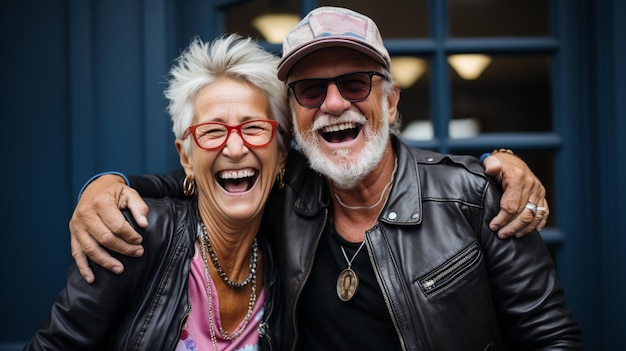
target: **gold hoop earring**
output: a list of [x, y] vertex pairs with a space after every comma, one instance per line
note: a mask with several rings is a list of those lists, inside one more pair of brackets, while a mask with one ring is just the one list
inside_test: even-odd
[[285, 188], [284, 187], [285, 185], [284, 180], [285, 170], [283, 167], [283, 170], [282, 168], [277, 176], [278, 185], [279, 189]]
[[183, 192], [185, 196], [192, 196], [195, 192], [195, 180], [193, 176], [187, 175], [183, 181]]

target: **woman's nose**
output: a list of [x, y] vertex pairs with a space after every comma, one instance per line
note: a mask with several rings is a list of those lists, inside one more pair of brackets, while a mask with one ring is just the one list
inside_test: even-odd
[[231, 130], [225, 145], [223, 152], [227, 155], [232, 157], [236, 157], [245, 154], [248, 150], [242, 137], [237, 130]]

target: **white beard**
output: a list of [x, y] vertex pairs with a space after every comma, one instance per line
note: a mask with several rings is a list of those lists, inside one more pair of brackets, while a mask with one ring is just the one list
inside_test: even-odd
[[[353, 111], [347, 111], [338, 117], [324, 115], [317, 118], [312, 126], [312, 132], [305, 135], [299, 129], [294, 116], [294, 130], [295, 138], [299, 148], [308, 159], [310, 167], [324, 176], [340, 189], [353, 189], [356, 184], [367, 176], [378, 165], [382, 158], [389, 138], [388, 107], [387, 102], [383, 101], [382, 121], [381, 126], [377, 131], [373, 131], [365, 116]], [[365, 145], [356, 161], [347, 161], [354, 151], [347, 149], [337, 149], [332, 156], [341, 159], [335, 163], [322, 152], [316, 132], [325, 126], [337, 124], [342, 122], [356, 122], [363, 125], [363, 130], [365, 138]]]

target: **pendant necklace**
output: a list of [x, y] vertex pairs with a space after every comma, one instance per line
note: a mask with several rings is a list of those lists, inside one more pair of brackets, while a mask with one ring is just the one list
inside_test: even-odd
[[[343, 255], [348, 265], [339, 275], [337, 280], [336, 287], [337, 294], [340, 300], [345, 302], [351, 300], [355, 295], [359, 286], [359, 280], [357, 275], [351, 267], [353, 262], [365, 244], [365, 236], [364, 239], [351, 259], [348, 258], [343, 245], [340, 245]], [[393, 172], [390, 180], [383, 189], [383, 190], [379, 199], [373, 206], [350, 206], [343, 203], [337, 194], [334, 194], [339, 204], [343, 207], [356, 210], [366, 209], [370, 209], [374, 208], [380, 204], [384, 198], [384, 195], [388, 189], [393, 183], [395, 177], [395, 173], [397, 169], [397, 158], [396, 158]], [[371, 226], [372, 228], [377, 222], [380, 214], [383, 208], [382, 207]]]
[[[359, 280], [357, 274], [351, 267], [353, 262], [365, 244], [365, 233], [363, 240], [351, 259], [348, 258], [343, 245], [340, 244], [341, 250], [348, 265], [339, 275], [337, 280], [336, 289], [339, 299], [345, 302], [348, 301], [354, 297], [359, 286]], [[378, 217], [382, 211], [381, 209], [370, 227], [370, 231], [375, 226], [378, 221]]]
[[338, 297], [343, 301], [348, 301], [355, 295], [359, 285], [358, 277], [351, 267], [354, 260], [364, 245], [365, 243], [365, 239], [359, 247], [351, 259], [348, 258], [343, 245], [340, 245], [343, 255], [346, 260], [349, 266], [343, 270], [338, 277], [337, 282], [336, 288]]

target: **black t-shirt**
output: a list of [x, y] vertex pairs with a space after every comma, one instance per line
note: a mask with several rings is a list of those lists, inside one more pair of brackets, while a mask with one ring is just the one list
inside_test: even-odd
[[337, 234], [333, 227], [329, 225], [325, 230], [318, 246], [312, 271], [304, 287], [302, 295], [296, 310], [299, 341], [296, 350], [380, 350], [391, 351], [400, 349], [400, 343], [374, 273], [366, 247], [362, 248], [352, 263], [352, 269], [358, 277], [359, 285], [355, 295], [348, 301], [341, 301], [336, 290], [337, 280], [341, 272], [349, 266], [341, 250], [343, 245], [347, 258], [351, 259], [361, 244], [347, 242]]

